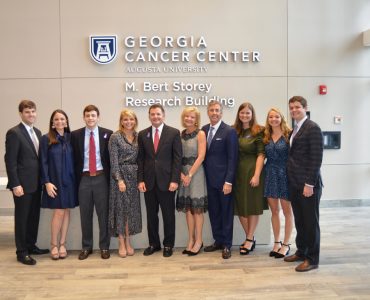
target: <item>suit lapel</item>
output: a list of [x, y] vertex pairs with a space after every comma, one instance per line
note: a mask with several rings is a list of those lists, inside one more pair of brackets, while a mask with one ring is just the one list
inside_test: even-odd
[[[38, 156], [34, 145], [28, 132], [27, 131], [26, 127], [21, 123], [20, 122], [19, 127], [22, 133], [25, 137], [29, 144], [29, 145], [31, 148], [33, 152], [36, 156]], [[37, 134], [36, 135], [37, 137]]]
[[101, 129], [101, 128], [98, 127], [99, 137], [99, 146], [101, 159], [104, 155], [105, 143], [104, 133]]
[[[300, 137], [303, 134], [306, 127], [308, 123], [308, 119], [306, 119], [302, 125], [299, 130], [294, 137], [292, 143], [292, 147], [294, 147], [295, 141], [295, 139]], [[291, 134], [290, 137], [292, 134], [291, 132]]]
[[[224, 122], [222, 121], [220, 124], [220, 125], [217, 130], [212, 139], [211, 145], [210, 145], [209, 149], [211, 150], [213, 147], [214, 143], [218, 137], [219, 138], [222, 134], [222, 132], [225, 126]], [[208, 136], [208, 131], [207, 133], [207, 138]]]
[[[166, 134], [168, 129], [166, 125], [164, 125], [162, 131], [161, 135], [160, 136], [157, 152], [158, 153], [160, 151], [161, 147], [164, 142], [167, 135]], [[154, 141], [153, 143], [153, 152], [154, 150]]]

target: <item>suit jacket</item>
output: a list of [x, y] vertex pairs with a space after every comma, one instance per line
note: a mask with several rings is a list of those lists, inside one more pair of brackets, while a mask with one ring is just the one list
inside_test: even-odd
[[[38, 156], [33, 143], [25, 126], [21, 122], [20, 124], [8, 130], [6, 137], [6, 146], [5, 161], [8, 180], [7, 188], [11, 189], [17, 186], [22, 186], [25, 193], [33, 193], [40, 189], [40, 177]], [[33, 128], [39, 141], [41, 137], [41, 131], [34, 127]]]
[[[225, 182], [232, 183], [234, 182], [238, 158], [238, 141], [237, 134], [234, 128], [226, 124], [222, 121], [216, 133], [213, 138], [210, 146], [207, 150], [204, 162], [203, 163], [205, 170], [207, 180], [207, 184], [213, 187], [221, 190]], [[211, 124], [207, 124], [201, 128], [208, 137], [208, 132]]]
[[139, 132], [138, 139], [139, 150], [138, 157], [138, 182], [144, 182], [147, 190], [152, 190], [156, 183], [161, 191], [168, 191], [170, 182], [180, 183], [180, 179], [182, 160], [182, 145], [179, 130], [166, 125], [164, 125], [160, 138], [158, 148], [156, 154], [154, 151], [154, 147], [152, 135], [152, 126]]
[[[71, 135], [71, 143], [73, 148], [75, 168], [76, 179], [77, 185], [79, 185], [81, 178], [83, 170], [84, 164], [84, 151], [85, 131], [86, 127], [84, 127], [79, 129], [72, 132]], [[99, 145], [102, 165], [108, 184], [110, 179], [110, 161], [108, 147], [109, 139], [113, 131], [102, 127], [98, 127], [99, 133]]]
[[323, 156], [323, 136], [320, 127], [314, 122], [308, 119], [303, 124], [295, 136], [289, 151], [287, 166], [287, 171], [290, 188], [299, 189], [303, 189], [304, 185], [307, 184], [317, 187], [322, 187], [322, 181], [320, 172]]

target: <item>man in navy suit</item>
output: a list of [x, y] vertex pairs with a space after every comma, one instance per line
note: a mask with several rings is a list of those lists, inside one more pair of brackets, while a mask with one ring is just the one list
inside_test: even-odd
[[323, 155], [323, 137], [320, 127], [315, 123], [307, 118], [307, 100], [300, 96], [294, 96], [289, 101], [289, 106], [291, 117], [295, 122], [295, 126], [290, 138], [290, 148], [287, 165], [287, 170], [289, 185], [289, 195], [292, 205], [297, 233], [296, 238], [296, 244], [297, 250], [295, 254], [284, 258], [286, 262], [304, 261], [294, 269], [298, 272], [304, 272], [318, 268], [319, 261], [320, 247], [319, 205], [322, 192], [322, 181], [320, 171]]
[[82, 249], [79, 255], [79, 260], [84, 260], [92, 253], [93, 245], [93, 212], [95, 207], [99, 225], [99, 247], [101, 251], [101, 259], [108, 259], [110, 256], [109, 248], [110, 244], [110, 236], [108, 230], [108, 194], [110, 175], [110, 162], [108, 148], [108, 144], [112, 131], [98, 126], [99, 116], [99, 109], [94, 105], [87, 105], [83, 112], [83, 116], [86, 126], [71, 133], [71, 142], [74, 152], [75, 170], [78, 187], [78, 197], [80, 208], [80, 213], [82, 233]]
[[15, 225], [15, 237], [17, 260], [26, 265], [35, 265], [36, 261], [29, 254], [45, 254], [50, 251], [46, 249], [40, 249], [36, 246], [40, 214], [41, 190], [38, 155], [39, 141], [41, 137], [41, 131], [33, 126], [36, 119], [36, 106], [34, 102], [29, 100], [24, 100], [20, 102], [18, 109], [22, 122], [16, 126], [8, 130], [6, 137], [6, 146], [5, 161], [8, 180], [7, 188], [12, 191], [15, 205], [14, 217]]
[[152, 124], [149, 128], [140, 131], [138, 138], [139, 151], [138, 156], [138, 187], [139, 191], [144, 193], [147, 215], [147, 226], [149, 242], [149, 247], [145, 249], [144, 254], [146, 256], [151, 255], [155, 252], [161, 250], [161, 245], [158, 230], [159, 223], [158, 216], [159, 206], [161, 207], [164, 231], [163, 250], [163, 257], [171, 257], [175, 241], [175, 191], [177, 190], [180, 179], [182, 159], [182, 147], [179, 130], [168, 126], [163, 123], [165, 116], [164, 108], [159, 104], [154, 104], [149, 109], [149, 118]]
[[235, 129], [226, 124], [221, 120], [222, 116], [222, 104], [216, 101], [210, 101], [207, 110], [210, 121], [210, 124], [203, 126], [202, 130], [204, 131], [207, 137], [207, 150], [204, 162], [207, 184], [208, 197], [209, 201], [208, 205], [214, 243], [203, 250], [206, 252], [211, 252], [222, 249], [222, 256], [225, 260], [231, 257], [231, 251], [233, 232], [233, 222], [234, 218], [233, 211], [234, 204], [232, 194], [232, 185], [234, 181], [238, 154], [238, 141]]

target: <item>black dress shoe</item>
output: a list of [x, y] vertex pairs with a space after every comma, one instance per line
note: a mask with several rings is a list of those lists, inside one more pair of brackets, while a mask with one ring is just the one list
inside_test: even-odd
[[319, 268], [317, 264], [311, 264], [309, 260], [305, 259], [303, 263], [299, 264], [295, 269], [295, 271], [300, 272], [306, 272], [311, 270]]
[[168, 257], [172, 256], [173, 252], [172, 247], [164, 247], [163, 252], [163, 257]]
[[222, 252], [222, 258], [225, 259], [229, 259], [231, 256], [231, 250], [229, 248], [225, 247]]
[[224, 248], [220, 245], [218, 245], [215, 243], [211, 245], [204, 248], [204, 251], [207, 252], [214, 252], [214, 251], [223, 249]]
[[22, 264], [29, 265], [34, 265], [36, 264], [36, 260], [34, 260], [31, 256], [27, 255], [25, 256], [17, 256], [17, 261], [21, 262]]
[[159, 247], [149, 246], [149, 247], [145, 249], [143, 255], [146, 256], [152, 255], [153, 253], [161, 250], [161, 249], [160, 245]]
[[194, 256], [198, 254], [199, 254], [199, 253], [203, 247], [203, 242], [197, 252], [189, 251], [188, 255], [190, 256]]
[[84, 249], [83, 251], [82, 249], [78, 257], [79, 260], [83, 260], [87, 258], [88, 258], [89, 255], [92, 254], [92, 250], [91, 249], [89, 250]]
[[31, 249], [29, 249], [28, 253], [34, 255], [40, 255], [49, 253], [49, 249], [41, 249], [36, 246], [35, 246]]
[[104, 259], [109, 259], [110, 257], [110, 253], [109, 249], [105, 249], [101, 250], [101, 258]]

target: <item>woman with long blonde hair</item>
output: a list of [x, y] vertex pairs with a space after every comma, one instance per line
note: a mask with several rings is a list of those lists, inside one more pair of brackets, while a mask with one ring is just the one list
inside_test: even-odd
[[[263, 142], [265, 145], [266, 160], [265, 171], [265, 179], [264, 196], [267, 197], [269, 206], [272, 214], [271, 220], [274, 237], [274, 248], [269, 252], [269, 257], [282, 258], [289, 254], [290, 248], [289, 242], [293, 226], [293, 217], [291, 204], [288, 198], [288, 180], [286, 170], [286, 165], [288, 157], [289, 147], [289, 135], [291, 130], [288, 126], [282, 113], [277, 108], [271, 108], [267, 115]], [[280, 209], [281, 205], [285, 219], [285, 231], [282, 243], [280, 239], [280, 219], [279, 215]]]

